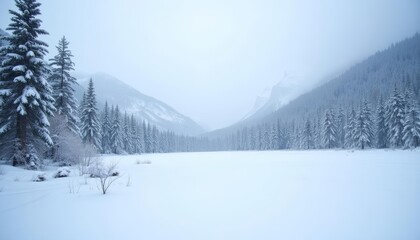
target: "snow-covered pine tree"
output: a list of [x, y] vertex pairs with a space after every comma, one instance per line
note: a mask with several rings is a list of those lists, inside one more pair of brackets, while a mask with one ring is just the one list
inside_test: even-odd
[[141, 153], [145, 153], [145, 138], [144, 133], [143, 122], [139, 122], [136, 127], [137, 128], [136, 132], [138, 137], [138, 152]]
[[323, 142], [325, 147], [329, 149], [333, 148], [336, 146], [337, 138], [337, 130], [335, 122], [335, 117], [333, 112], [331, 109], [327, 109], [325, 115], [323, 129]]
[[138, 130], [137, 126], [137, 122], [133, 115], [133, 113], [130, 118], [130, 130], [129, 128], [131, 138], [132, 140], [132, 149], [133, 153], [140, 153], [139, 148], [139, 133], [136, 131]]
[[305, 123], [305, 125], [303, 131], [302, 138], [303, 136], [303, 144], [305, 149], [309, 149], [313, 148], [313, 133], [310, 121], [307, 119]]
[[417, 102], [413, 99], [411, 94], [410, 94], [408, 95], [407, 96], [407, 104], [406, 113], [404, 121], [403, 135], [404, 147], [407, 148], [415, 148], [420, 146], [420, 115], [419, 108]]
[[368, 146], [370, 147], [372, 145], [373, 139], [373, 122], [371, 116], [371, 111], [368, 102], [367, 103], [366, 99], [360, 107], [360, 110], [357, 117], [356, 126], [354, 133], [354, 137], [356, 141], [356, 146], [362, 149], [366, 149], [364, 148]]
[[153, 153], [157, 153], [160, 152], [159, 145], [159, 140], [158, 131], [156, 127], [157, 126], [153, 126], [151, 129], [151, 137], [152, 151]]
[[7, 142], [15, 144], [12, 146], [7, 146], [8, 149], [12, 149], [10, 159], [14, 165], [25, 165], [32, 168], [38, 168], [41, 163], [34, 145], [38, 139], [42, 140], [46, 145], [52, 146], [53, 142], [48, 129], [49, 125], [48, 116], [53, 116], [54, 106], [54, 99], [51, 95], [53, 90], [45, 78], [49, 68], [43, 58], [47, 52], [47, 44], [38, 39], [39, 35], [49, 34], [41, 28], [41, 20], [36, 17], [41, 14], [39, 7], [42, 5], [35, 0], [14, 0], [18, 11], [8, 10], [12, 16], [11, 21], [7, 29], [13, 33], [9, 36], [3, 36], [2, 39], [10, 43], [0, 49], [0, 58], [3, 58], [0, 69], [0, 98], [2, 98], [2, 105], [0, 111], [0, 132], [1, 138], [7, 138]]
[[105, 102], [104, 110], [102, 114], [101, 133], [101, 143], [102, 149], [101, 147], [102, 153], [108, 154], [112, 152], [111, 149], [111, 121], [110, 116], [109, 107], [107, 102]]
[[151, 129], [149, 124], [143, 121], [142, 127], [143, 127], [144, 145], [146, 154], [147, 153], [151, 153], [152, 151], [152, 139]]
[[387, 104], [386, 109], [386, 124], [388, 131], [388, 139], [391, 147], [395, 148], [402, 147], [403, 143], [402, 136], [403, 138], [402, 132], [404, 127], [405, 111], [404, 101], [398, 90], [395, 85], [393, 93]]
[[122, 149], [122, 135], [121, 126], [120, 111], [118, 106], [116, 106], [113, 112], [113, 117], [111, 131], [111, 148], [113, 153], [117, 154], [121, 153]]
[[93, 146], [98, 150], [102, 149], [101, 148], [100, 124], [97, 113], [96, 100], [96, 96], [94, 91], [94, 87], [92, 79], [90, 79], [87, 91], [85, 94], [84, 102], [82, 106], [81, 125], [81, 131], [82, 139], [85, 144], [89, 144]]
[[[276, 124], [271, 124], [270, 126], [269, 124], [270, 132], [270, 138], [269, 140], [270, 144], [269, 149], [273, 150], [276, 149], [277, 149], [279, 137], [278, 136], [278, 132], [276, 126]], [[246, 140], [242, 140], [245, 142], [246, 142]]]
[[74, 95], [75, 90], [72, 86], [77, 85], [76, 77], [71, 76], [70, 71], [74, 71], [74, 64], [71, 58], [74, 57], [68, 47], [69, 43], [64, 36], [63, 36], [59, 42], [57, 47], [58, 54], [52, 59], [50, 59], [51, 73], [49, 77], [49, 81], [53, 88], [53, 96], [55, 100], [55, 107], [57, 111], [57, 115], [62, 116], [64, 120], [67, 124], [69, 130], [79, 135], [79, 129], [78, 125], [79, 119], [77, 113], [77, 101]]
[[345, 116], [343, 108], [340, 106], [338, 110], [337, 123], [337, 146], [341, 148], [344, 148], [345, 146], [345, 124], [346, 124], [345, 120]]
[[132, 153], [132, 146], [133, 142], [130, 131], [130, 121], [127, 112], [124, 112], [123, 122], [122, 129], [122, 144], [124, 151], [128, 153]]
[[355, 137], [355, 133], [357, 117], [356, 112], [354, 108], [354, 106], [352, 106], [349, 115], [348, 113], [348, 118], [347, 123], [345, 129], [345, 145], [347, 148], [351, 148], [355, 147], [356, 143]]
[[385, 148], [389, 145], [387, 143], [388, 129], [386, 123], [386, 119], [385, 115], [386, 115], [384, 103], [383, 98], [381, 95], [379, 101], [377, 105], [376, 120], [376, 147], [379, 148]]

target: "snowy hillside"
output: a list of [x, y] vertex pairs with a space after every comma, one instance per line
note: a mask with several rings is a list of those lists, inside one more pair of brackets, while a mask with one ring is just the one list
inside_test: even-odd
[[263, 93], [259, 96], [257, 98], [253, 108], [242, 120], [251, 119], [256, 119], [264, 117], [276, 111], [281, 107], [287, 104], [292, 100], [298, 96], [303, 90], [302, 86], [298, 86], [294, 78], [286, 74], [285, 74], [281, 80], [275, 85], [270, 89], [265, 89]]
[[[420, 164], [418, 151], [304, 151], [185, 153], [121, 156], [104, 156], [106, 162], [117, 161], [121, 177], [111, 186], [107, 195], [102, 195], [97, 188], [97, 179], [80, 177], [75, 167], [69, 178], [52, 179], [53, 171], [46, 170], [48, 180], [44, 182], [31, 182], [34, 172], [4, 165], [4, 174], [0, 176], [0, 239], [9, 240], [17, 239], [22, 240], [126, 239], [216, 240], [221, 239], [260, 240], [297, 239], [326, 240], [349, 239], [366, 240], [420, 240]], [[136, 164], [147, 160], [152, 164]]]
[[103, 73], [99, 73], [84, 77], [79, 80], [80, 87], [75, 91], [80, 101], [83, 93], [83, 89], [87, 89], [88, 81], [91, 77], [94, 83], [99, 104], [101, 109], [106, 100], [109, 105], [118, 105], [123, 112], [127, 111], [128, 114], [132, 114], [139, 119], [143, 119], [161, 129], [170, 130], [178, 134], [195, 135], [202, 133], [204, 131], [199, 125], [189, 118], [181, 114], [171, 107], [164, 103], [152, 97], [145, 95], [114, 77]]
[[[270, 123], [280, 120], [282, 122], [294, 122], [295, 124], [302, 125], [305, 119], [321, 119], [326, 109], [332, 108], [336, 110], [340, 107], [346, 111], [350, 111], [351, 107], [358, 107], [363, 99], [369, 102], [373, 109], [375, 109], [380, 97], [388, 98], [396, 86], [401, 90], [411, 89], [416, 100], [420, 102], [420, 33], [395, 44], [382, 51], [375, 53], [365, 60], [353, 66], [338, 76], [332, 78], [323, 84], [305, 93], [303, 87], [285, 86], [281, 82], [273, 88], [272, 93], [267, 103], [252, 115], [234, 125], [205, 134], [210, 137], [221, 137], [228, 136], [247, 127], [255, 126], [259, 124]], [[298, 88], [300, 92], [294, 91]]]

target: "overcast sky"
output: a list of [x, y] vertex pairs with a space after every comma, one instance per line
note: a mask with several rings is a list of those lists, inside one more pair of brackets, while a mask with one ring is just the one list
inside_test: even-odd
[[[201, 0], [150, 0], [146, 1], [112, 0], [41, 0], [43, 28], [51, 34], [42, 38], [50, 45], [50, 52], [55, 55], [55, 46], [61, 36], [65, 35], [75, 56], [76, 70], [84, 73], [106, 72], [133, 86], [143, 93], [161, 100], [203, 125], [212, 129], [223, 127], [233, 123], [242, 118], [252, 107], [257, 96], [266, 88], [280, 81], [285, 72], [302, 87], [311, 86], [325, 77], [343, 70], [373, 53], [420, 31], [420, 0], [353, 0], [349, 1], [329, 0], [322, 1], [302, 0], [281, 1], [277, 0]], [[10, 16], [7, 9], [15, 9], [13, 0], [0, 0], [0, 28], [5, 29], [9, 23]]]

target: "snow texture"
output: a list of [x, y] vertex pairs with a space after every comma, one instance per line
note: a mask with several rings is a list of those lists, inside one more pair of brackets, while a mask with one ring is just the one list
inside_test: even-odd
[[[209, 239], [265, 239], [297, 239], [326, 240], [347, 239], [370, 240], [374, 239], [389, 240], [411, 240], [420, 239], [420, 151], [369, 150], [365, 151], [281, 151], [247, 152], [185, 153], [121, 156], [107, 156], [103, 158], [108, 162], [119, 161], [118, 168], [122, 175], [111, 187], [105, 196], [96, 187], [97, 179], [85, 178], [73, 175], [67, 178], [52, 178], [54, 170], [47, 170], [48, 182], [30, 182], [33, 172], [4, 165], [5, 175], [0, 176], [0, 226], [0, 239], [27, 239], [60, 240], [75, 239], [180, 239], [184, 240]], [[152, 164], [135, 164], [149, 160]]]

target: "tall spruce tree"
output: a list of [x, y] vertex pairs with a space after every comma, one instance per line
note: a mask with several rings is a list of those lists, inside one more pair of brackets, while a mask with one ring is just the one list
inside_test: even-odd
[[104, 110], [102, 115], [101, 134], [101, 139], [102, 153], [108, 154], [112, 152], [111, 149], [111, 121], [110, 116], [109, 107], [107, 102], [105, 102]]
[[343, 108], [340, 106], [338, 110], [337, 123], [337, 143], [338, 147], [344, 148], [345, 146], [345, 116]]
[[415, 148], [420, 146], [420, 113], [418, 107], [418, 105], [416, 101], [412, 99], [408, 99], [408, 105], [405, 118], [404, 120], [403, 139], [405, 148]]
[[386, 123], [386, 115], [383, 97], [381, 96], [377, 105], [376, 122], [376, 146], [379, 148], [386, 148], [388, 144], [387, 143], [388, 129]]
[[355, 133], [357, 117], [356, 112], [354, 108], [354, 106], [352, 106], [349, 115], [348, 113], [348, 118], [347, 123], [345, 129], [345, 145], [347, 148], [351, 148], [355, 147], [356, 143], [355, 137]]
[[77, 101], [74, 95], [75, 90], [72, 86], [77, 85], [77, 81], [75, 77], [71, 76], [70, 71], [74, 71], [74, 64], [71, 58], [74, 57], [68, 47], [69, 43], [64, 36], [63, 36], [59, 42], [57, 47], [58, 54], [52, 59], [50, 59], [51, 73], [49, 80], [53, 88], [53, 96], [55, 100], [55, 107], [57, 111], [57, 115], [62, 116], [66, 122], [69, 130], [79, 135], [79, 130], [78, 123], [79, 119], [77, 113]]
[[403, 133], [405, 114], [405, 106], [403, 98], [400, 94], [396, 86], [395, 87], [393, 93], [387, 104], [386, 109], [386, 123], [388, 131], [388, 139], [391, 147], [397, 148], [402, 147], [403, 143], [402, 137], [403, 137], [402, 131]]
[[337, 138], [337, 130], [335, 122], [335, 118], [334, 114], [332, 110], [328, 109], [325, 114], [323, 130], [323, 142], [325, 147], [329, 149], [333, 148], [336, 146]]
[[82, 105], [81, 126], [82, 124], [81, 131], [82, 139], [85, 144], [89, 144], [93, 146], [98, 150], [102, 149], [101, 148], [100, 129], [100, 123], [98, 117], [96, 103], [96, 96], [94, 91], [94, 87], [92, 79], [90, 79], [87, 91], [85, 95], [84, 104]]
[[118, 106], [117, 105], [113, 111], [113, 117], [111, 129], [111, 148], [113, 153], [117, 154], [122, 152], [122, 137], [121, 126], [120, 111]]
[[305, 123], [304, 129], [303, 132], [303, 140], [304, 148], [307, 149], [311, 149], [313, 145], [313, 133], [310, 121], [307, 119]]
[[52, 116], [54, 109], [54, 99], [51, 95], [53, 90], [45, 78], [48, 71], [48, 67], [44, 60], [48, 45], [40, 40], [38, 36], [48, 34], [45, 30], [41, 29], [41, 20], [37, 17], [41, 14], [40, 9], [41, 4], [34, 0], [14, 0], [18, 11], [8, 10], [12, 16], [11, 21], [7, 30], [11, 31], [12, 35], [1, 37], [10, 44], [0, 49], [0, 56], [3, 60], [0, 69], [0, 97], [2, 100], [2, 105], [0, 109], [0, 134], [2, 139], [7, 138], [9, 142], [13, 142], [14, 146], [7, 146], [8, 149], [14, 149], [10, 152], [13, 165], [25, 165], [35, 168], [39, 167], [41, 163], [34, 145], [38, 138], [50, 147], [53, 143], [48, 128], [50, 124], [48, 120], [48, 116]]
[[363, 101], [365, 102], [360, 106], [360, 110], [357, 117], [356, 123], [356, 127], [354, 133], [354, 137], [356, 141], [356, 146], [362, 149], [366, 149], [364, 148], [368, 146], [370, 147], [372, 145], [373, 139], [373, 122], [371, 118], [371, 111], [369, 105], [367, 101]]

